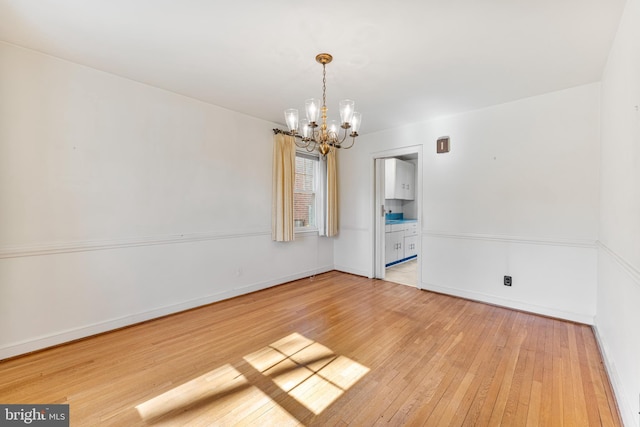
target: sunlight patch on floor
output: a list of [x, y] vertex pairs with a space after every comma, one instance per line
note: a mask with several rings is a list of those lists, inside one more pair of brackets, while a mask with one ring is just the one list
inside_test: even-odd
[[249, 383], [244, 376], [229, 364], [207, 373], [179, 386], [172, 389], [135, 407], [143, 419], [152, 419], [194, 403], [216, 395], [223, 395], [246, 387]]
[[222, 424], [240, 419], [249, 423], [253, 418], [258, 422], [278, 420], [278, 425], [294, 425], [299, 423], [297, 419], [276, 403], [263, 386], [258, 387], [260, 380], [253, 384], [246, 376], [255, 378], [258, 372], [297, 402], [314, 414], [319, 414], [369, 372], [368, 368], [344, 356], [337, 355], [329, 348], [298, 333], [293, 333], [267, 346], [242, 357], [256, 372], [247, 365], [237, 364], [227, 364], [165, 392], [136, 406], [138, 413], [142, 419], [161, 426], [165, 420], [170, 423], [211, 422]]
[[344, 356], [339, 356], [326, 347], [297, 333], [294, 333], [268, 346], [248, 355], [243, 358], [256, 369], [272, 379], [280, 388], [317, 415], [343, 394], [349, 388], [370, 370], [366, 367]]

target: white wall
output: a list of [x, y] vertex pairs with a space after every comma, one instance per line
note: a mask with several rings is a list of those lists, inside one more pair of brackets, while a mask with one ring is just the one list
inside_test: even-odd
[[[354, 149], [341, 153], [339, 174], [342, 230], [335, 246], [336, 267], [345, 271], [373, 273], [373, 157], [400, 147], [423, 145], [421, 262], [423, 288], [592, 324], [596, 311], [596, 244], [598, 228], [599, 106], [600, 85], [595, 83], [455, 116], [363, 136]], [[436, 138], [445, 135], [451, 136], [451, 153], [436, 154]], [[513, 286], [509, 288], [502, 285], [504, 274], [513, 276]]]
[[270, 241], [272, 134], [273, 124], [119, 77], [0, 42], [0, 359], [10, 356], [265, 287], [329, 269], [333, 266], [333, 241], [308, 235], [286, 245]]
[[616, 38], [610, 53], [602, 82], [602, 128], [600, 229], [598, 255], [598, 288], [596, 328], [624, 421], [627, 426], [640, 425], [640, 301], [640, 110], [640, 14], [640, 0], [627, 0], [626, 6]]

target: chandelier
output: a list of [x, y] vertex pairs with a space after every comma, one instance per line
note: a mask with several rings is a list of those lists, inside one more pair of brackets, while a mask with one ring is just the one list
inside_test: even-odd
[[[342, 100], [339, 104], [340, 122], [333, 120], [327, 122], [326, 92], [326, 65], [332, 61], [332, 56], [327, 53], [321, 53], [316, 56], [316, 61], [323, 66], [322, 105], [319, 100], [314, 98], [305, 101], [306, 119], [299, 120], [298, 109], [288, 109], [284, 111], [285, 118], [289, 131], [283, 133], [293, 136], [297, 146], [311, 152], [316, 150], [324, 157], [331, 149], [340, 148], [348, 149], [354, 145], [361, 122], [361, 114], [354, 111], [354, 101], [349, 99]], [[343, 142], [347, 139], [347, 135], [351, 137], [351, 143], [344, 147]], [[320, 114], [321, 123], [317, 123]]]

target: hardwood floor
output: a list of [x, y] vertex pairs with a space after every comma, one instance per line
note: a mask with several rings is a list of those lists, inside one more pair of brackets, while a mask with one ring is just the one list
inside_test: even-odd
[[621, 426], [606, 374], [590, 327], [427, 292], [388, 282], [331, 272], [36, 353], [0, 362], [0, 403], [69, 403], [71, 426], [200, 425], [309, 425], [546, 426]]

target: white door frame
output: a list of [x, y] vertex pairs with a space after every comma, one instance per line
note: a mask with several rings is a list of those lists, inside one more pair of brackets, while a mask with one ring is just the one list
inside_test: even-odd
[[383, 279], [385, 278], [385, 187], [385, 158], [377, 156], [374, 160], [374, 213], [373, 217], [374, 225], [374, 238], [373, 242], [374, 262], [374, 278]]
[[[373, 249], [372, 253], [373, 261], [373, 272], [372, 277], [382, 279], [385, 277], [385, 225], [384, 214], [385, 192], [384, 159], [415, 154], [418, 155], [416, 175], [416, 189], [415, 194], [417, 207], [418, 233], [418, 260], [421, 256], [422, 228], [422, 183], [423, 145], [415, 145], [376, 152], [371, 154], [372, 158], [371, 164], [373, 169], [373, 185], [374, 193], [372, 199], [373, 243]], [[421, 263], [419, 261], [417, 274], [417, 287], [421, 289], [422, 278]]]

